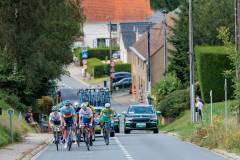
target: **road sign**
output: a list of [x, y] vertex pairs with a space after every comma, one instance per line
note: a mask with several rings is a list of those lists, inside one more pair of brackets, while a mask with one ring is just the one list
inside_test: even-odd
[[8, 112], [9, 116], [11, 117], [14, 113], [14, 109], [10, 108], [9, 107]]
[[82, 59], [87, 59], [88, 57], [88, 53], [87, 49], [83, 49], [82, 52]]

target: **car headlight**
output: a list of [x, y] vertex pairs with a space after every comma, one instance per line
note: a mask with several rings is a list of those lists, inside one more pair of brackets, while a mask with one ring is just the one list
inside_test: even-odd
[[152, 117], [151, 122], [157, 122], [158, 120], [156, 117], [154, 118], [153, 119]]

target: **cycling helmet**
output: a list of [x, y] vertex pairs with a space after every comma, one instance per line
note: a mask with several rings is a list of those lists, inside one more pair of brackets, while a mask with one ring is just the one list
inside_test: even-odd
[[52, 111], [58, 111], [58, 107], [56, 106], [52, 106]]
[[86, 103], [82, 103], [81, 106], [82, 109], [85, 110], [86, 110], [87, 106]]
[[73, 105], [72, 104], [70, 100], [66, 100], [65, 103], [66, 107], [67, 106]]
[[105, 108], [110, 108], [111, 106], [111, 104], [110, 103], [106, 103], [105, 106]]

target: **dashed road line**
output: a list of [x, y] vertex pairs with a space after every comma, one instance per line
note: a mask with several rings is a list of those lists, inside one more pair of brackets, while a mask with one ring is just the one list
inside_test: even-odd
[[115, 140], [117, 144], [121, 150], [124, 154], [124, 157], [128, 160], [134, 160], [134, 159], [127, 150], [122, 144], [117, 137], [114, 137]]

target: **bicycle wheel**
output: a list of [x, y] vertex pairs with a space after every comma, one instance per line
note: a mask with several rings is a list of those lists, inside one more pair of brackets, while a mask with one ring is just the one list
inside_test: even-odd
[[72, 131], [70, 131], [68, 141], [68, 150], [70, 151], [71, 150], [72, 140]]
[[88, 131], [85, 131], [85, 141], [87, 148], [88, 152], [90, 149], [90, 142], [89, 135]]
[[59, 138], [58, 133], [59, 132], [55, 132], [54, 135], [54, 139], [57, 150], [58, 152], [58, 147], [59, 141], [58, 136]]
[[77, 129], [76, 137], [77, 139], [77, 143], [78, 147], [80, 147], [81, 137], [81, 133], [80, 129]]
[[108, 127], [106, 130], [106, 145], [109, 145], [109, 136], [110, 132]]

